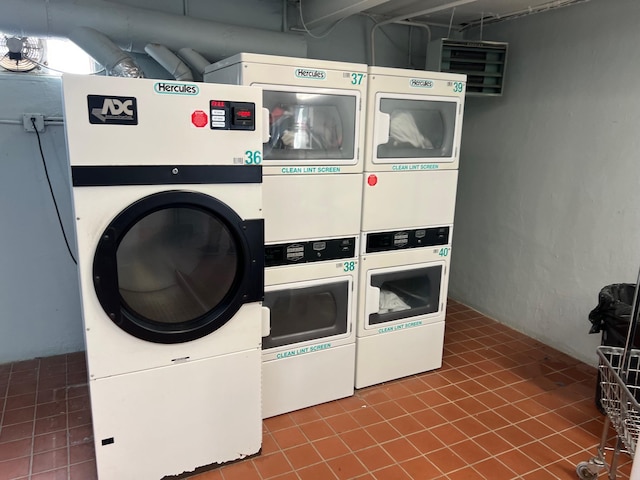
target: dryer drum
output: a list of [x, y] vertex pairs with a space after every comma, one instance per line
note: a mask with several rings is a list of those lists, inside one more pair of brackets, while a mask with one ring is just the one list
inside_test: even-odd
[[176, 191], [156, 194], [140, 200], [126, 209], [113, 220], [98, 244], [94, 261], [94, 284], [98, 298], [105, 311], [119, 327], [139, 338], [160, 343], [177, 343], [199, 338], [219, 328], [237, 312], [243, 303], [262, 300], [260, 280], [264, 277], [257, 269], [263, 250], [262, 220], [244, 221], [227, 205], [209, 196], [197, 193]]

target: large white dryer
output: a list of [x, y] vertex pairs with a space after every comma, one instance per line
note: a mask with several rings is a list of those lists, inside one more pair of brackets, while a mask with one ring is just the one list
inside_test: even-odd
[[264, 146], [264, 207], [266, 244], [265, 305], [271, 312], [271, 335], [263, 342], [263, 415], [267, 417], [352, 395], [355, 363], [355, 300], [358, 258], [357, 239], [360, 233], [364, 139], [364, 107], [367, 74], [366, 65], [243, 53], [209, 66], [205, 72], [205, 81], [260, 86], [263, 90], [263, 106], [269, 109], [270, 139]]
[[261, 359], [264, 229], [261, 207], [261, 167], [244, 164], [246, 159], [262, 152], [261, 90], [254, 88], [135, 79], [64, 75], [63, 81], [65, 122], [73, 186], [79, 268], [97, 467], [100, 480], [156, 479], [256, 454], [261, 448]]
[[466, 77], [462, 75], [373, 67], [369, 67], [367, 102], [367, 128], [364, 169], [357, 347], [355, 384], [358, 388], [441, 367], [448, 278], [448, 265], [454, 217]]

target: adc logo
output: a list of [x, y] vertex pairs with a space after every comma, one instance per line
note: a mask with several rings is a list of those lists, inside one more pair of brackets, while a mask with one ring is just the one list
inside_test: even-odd
[[135, 97], [123, 97], [92, 95], [88, 95], [88, 100], [89, 122], [92, 124], [101, 124], [138, 125], [137, 110], [137, 103]]

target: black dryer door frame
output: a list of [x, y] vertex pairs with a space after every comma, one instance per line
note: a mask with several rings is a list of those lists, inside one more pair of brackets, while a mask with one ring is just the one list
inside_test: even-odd
[[[232, 208], [212, 196], [197, 192], [177, 190], [169, 190], [153, 194], [137, 201], [126, 208], [111, 222], [102, 235], [96, 249], [93, 266], [93, 281], [96, 294], [102, 307], [108, 316], [119, 328], [136, 337], [151, 342], [169, 344], [188, 342], [205, 336], [221, 327], [232, 318], [245, 303], [262, 301], [264, 293], [264, 219], [243, 220]], [[119, 245], [128, 232], [142, 219], [158, 210], [183, 208], [199, 210], [222, 222], [230, 233], [236, 248], [237, 261], [235, 278], [227, 293], [217, 305], [204, 314], [190, 320], [177, 323], [163, 323], [146, 318], [128, 306], [121, 295], [118, 282], [118, 265], [116, 256]]]

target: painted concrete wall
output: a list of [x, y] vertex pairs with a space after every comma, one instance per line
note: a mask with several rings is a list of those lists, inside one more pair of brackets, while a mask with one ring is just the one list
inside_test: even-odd
[[[0, 362], [42, 356], [84, 349], [76, 268], [67, 251], [46, 179], [35, 133], [26, 133], [22, 126], [1, 124], [0, 132]], [[41, 113], [47, 116], [62, 117], [60, 80], [33, 76], [2, 74], [0, 78], [1, 119], [21, 119], [23, 113]], [[75, 255], [75, 244], [70, 191], [69, 172], [63, 126], [48, 126], [41, 136], [43, 149], [54, 193], [59, 206], [63, 223]]]
[[[84, 349], [80, 304], [75, 266], [67, 253], [43, 171], [35, 134], [25, 132], [21, 126], [0, 124], [0, 308], [0, 363], [80, 350]], [[60, 78], [28, 75], [0, 74], [0, 121], [21, 119], [23, 113], [38, 113], [58, 117], [62, 115]], [[281, 26], [280, 2], [257, 0], [239, 2], [200, 0], [192, 0], [186, 3], [189, 14], [226, 22], [279, 30]], [[367, 18], [346, 20], [325, 39], [309, 41], [309, 57], [356, 62], [367, 62], [366, 40], [371, 23]], [[50, 125], [42, 135], [43, 147], [66, 231], [73, 241], [73, 222], [70, 198], [70, 187], [63, 127]], [[379, 64], [389, 66], [407, 66], [407, 28], [390, 26], [378, 35], [376, 46]], [[120, 0], [120, 2], [179, 14], [183, 13], [182, 1]], [[167, 74], [149, 59], [136, 55], [149, 77], [166, 78]], [[413, 39], [414, 58], [418, 67], [424, 53], [423, 33], [415, 32]], [[291, 11], [292, 25], [297, 12]]]
[[640, 3], [634, 0], [605, 1], [597, 0], [484, 28], [484, 39], [510, 42], [505, 95], [501, 98], [468, 98], [465, 112], [450, 289], [451, 296], [505, 323], [579, 359], [594, 363], [599, 336], [589, 334], [588, 312], [596, 305], [600, 287], [615, 282], [635, 282], [640, 259], [640, 156], [640, 100], [636, 86], [640, 62], [640, 32], [635, 24], [640, 15]]

